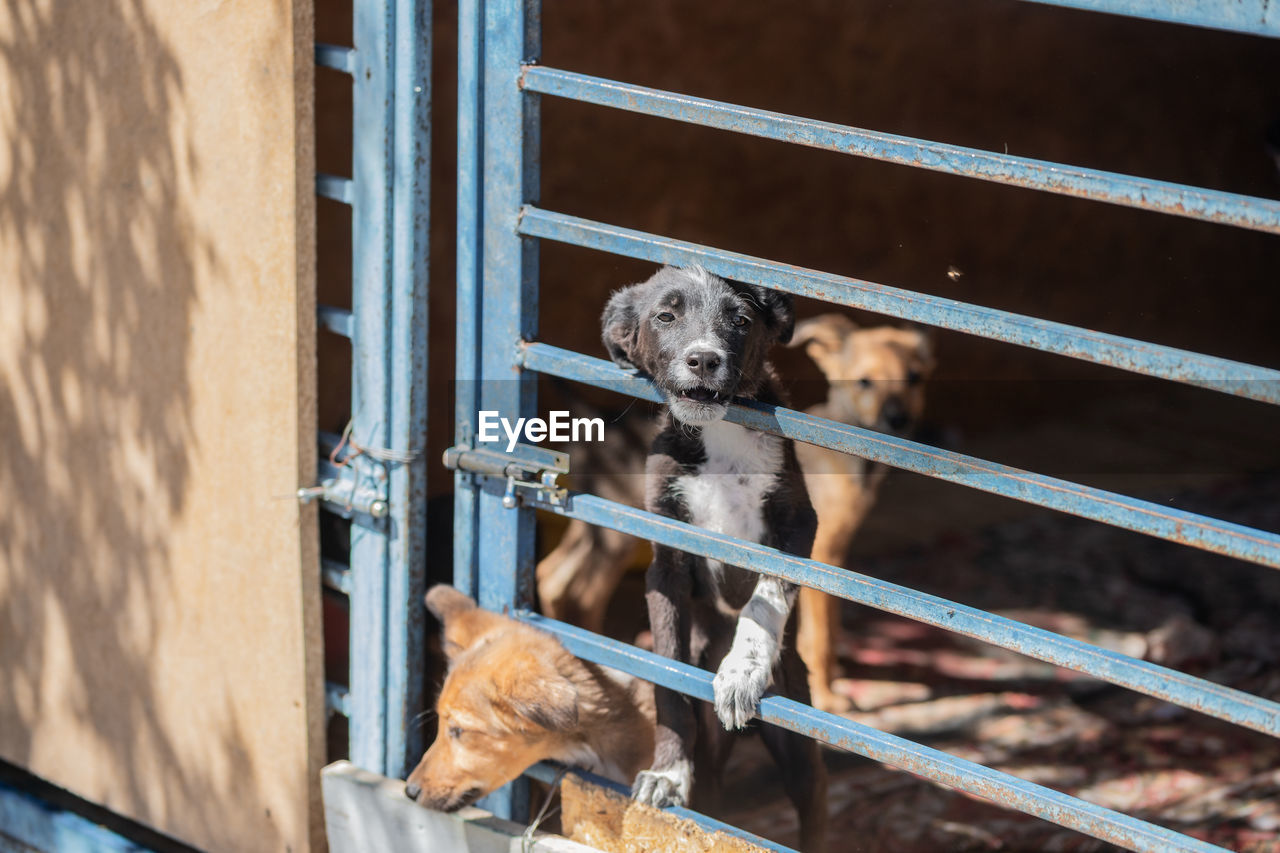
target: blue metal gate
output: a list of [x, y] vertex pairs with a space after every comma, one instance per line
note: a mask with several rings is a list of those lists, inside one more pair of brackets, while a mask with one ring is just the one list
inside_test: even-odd
[[322, 498], [324, 509], [352, 519], [349, 563], [326, 560], [321, 574], [327, 587], [349, 598], [349, 685], [327, 684], [329, 711], [350, 717], [349, 754], [355, 765], [398, 778], [420, 758], [424, 744], [411, 721], [423, 707], [425, 670], [422, 597], [425, 573], [426, 483], [427, 292], [430, 111], [431, 7], [429, 0], [354, 0], [353, 46], [316, 44], [316, 64], [351, 76], [353, 120], [351, 178], [317, 174], [317, 195], [352, 207], [351, 310], [320, 306], [319, 325], [352, 341], [352, 419], [346, 436], [320, 435], [320, 486], [299, 494]]
[[[1280, 202], [919, 140], [687, 96], [538, 65], [541, 4], [534, 0], [467, 0], [460, 7], [457, 278], [458, 318], [456, 445], [473, 449], [479, 409], [493, 410], [508, 418], [534, 416], [535, 373], [547, 374], [658, 402], [652, 386], [605, 361], [537, 342], [538, 240], [549, 240], [659, 263], [698, 264], [723, 277], [1272, 404], [1280, 403], [1280, 371], [743, 255], [546, 210], [538, 207], [539, 97], [551, 96], [1005, 184], [1280, 234]], [[507, 611], [556, 635], [577, 656], [626, 671], [700, 699], [712, 700], [711, 674], [531, 613], [534, 512], [549, 511], [813, 587], [843, 598], [956, 632], [1268, 734], [1280, 737], [1280, 704], [885, 581], [792, 556], [583, 493], [554, 503], [538, 488], [536, 459], [525, 466], [456, 472], [455, 583], [490, 609]], [[1280, 536], [778, 407], [743, 402], [732, 406], [727, 418], [738, 424], [1271, 568], [1280, 568]], [[1217, 850], [1210, 844], [783, 698], [769, 697], [760, 706], [761, 719], [927, 778], [1134, 850]], [[1066, 0], [1055, 4], [1280, 37], [1280, 5], [1263, 0], [1227, 3], [1205, 0]], [[508, 794], [489, 803], [515, 814], [518, 799]]]

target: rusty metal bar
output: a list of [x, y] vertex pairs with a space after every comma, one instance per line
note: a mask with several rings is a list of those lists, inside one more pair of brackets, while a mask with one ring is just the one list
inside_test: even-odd
[[1280, 37], [1280, 4], [1270, 0], [1147, 0], [1027, 0], [1030, 2], [1139, 18], [1163, 22], [1188, 25], [1270, 37]]
[[584, 493], [571, 493], [567, 503], [535, 503], [538, 508], [753, 571], [794, 582], [855, 602], [973, 638], [1149, 695], [1275, 737], [1280, 737], [1280, 703], [1275, 702], [958, 603], [849, 570], [828, 565]]
[[[1222, 848], [987, 767], [835, 715], [829, 714], [780, 696], [769, 695], [760, 703], [760, 719], [997, 804], [1012, 808], [1132, 850], [1164, 853], [1168, 851], [1223, 852]], [[569, 652], [585, 660], [624, 671], [704, 701], [713, 701], [712, 675], [705, 671], [527, 611], [516, 614], [529, 624], [555, 635]]]
[[603, 106], [923, 169], [1276, 234], [1280, 234], [1280, 201], [1253, 197], [924, 140], [772, 112], [625, 83], [554, 68], [526, 65], [521, 82], [525, 90]]
[[527, 206], [518, 225], [522, 234], [655, 262], [680, 265], [699, 264], [725, 278], [754, 283], [799, 295], [987, 338], [1268, 403], [1280, 404], [1280, 371], [953, 300], [741, 254]]
[[[1280, 569], [1280, 535], [1234, 524], [1067, 481], [1006, 466], [875, 431], [756, 402], [738, 401], [730, 406], [726, 419], [744, 426], [880, 462], [917, 473], [1187, 545]], [[522, 365], [528, 369], [586, 383], [642, 399], [663, 402], [651, 383], [606, 361], [541, 343], [526, 343], [522, 349]]]

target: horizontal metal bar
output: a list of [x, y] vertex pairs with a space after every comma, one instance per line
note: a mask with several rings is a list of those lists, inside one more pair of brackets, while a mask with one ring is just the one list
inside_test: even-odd
[[731, 252], [526, 206], [518, 226], [522, 234], [650, 261], [680, 265], [700, 264], [716, 274], [808, 297], [974, 335], [1268, 403], [1280, 404], [1280, 371], [915, 292]]
[[612, 108], [918, 168], [1237, 227], [1280, 234], [1280, 201], [1260, 198], [946, 144], [804, 118], [665, 91], [548, 67], [527, 65], [521, 81], [525, 90]]
[[1273, 736], [1280, 737], [1280, 704], [1198, 678], [905, 587], [691, 525], [588, 494], [570, 493], [567, 505], [535, 504], [541, 509], [757, 572], [811, 587], [836, 596], [954, 632], [1153, 696]]
[[[692, 821], [707, 831], [723, 833], [742, 840], [754, 846], [779, 853], [796, 853], [792, 849], [687, 808], [669, 805], [661, 810], [679, 818]], [[617, 782], [579, 768], [561, 766], [551, 762], [542, 762], [527, 769], [524, 775], [548, 785], [557, 785], [562, 772], [576, 776], [589, 783], [630, 798], [630, 790]]]
[[354, 74], [356, 55], [355, 48], [324, 43], [316, 43], [315, 48], [315, 63], [319, 66], [328, 68], [349, 74]]
[[[760, 718], [765, 721], [959, 790], [1136, 851], [1222, 851], [1218, 847], [1134, 818], [835, 715], [828, 714], [787, 698], [769, 695], [760, 704]], [[623, 671], [704, 701], [713, 700], [712, 677], [710, 673], [533, 613], [519, 612], [517, 617], [556, 636], [572, 655]]]
[[353, 315], [350, 310], [326, 305], [317, 305], [317, 318], [321, 327], [348, 339], [352, 338], [353, 320]]
[[[899, 468], [1175, 542], [1280, 569], [1280, 535], [1235, 524], [945, 450], [883, 433], [757, 402], [736, 401], [730, 408], [726, 419], [751, 428], [866, 458]], [[641, 399], [662, 402], [661, 396], [649, 381], [605, 361], [541, 343], [527, 343], [521, 346], [521, 363], [526, 369], [583, 382]]]
[[347, 688], [333, 682], [325, 681], [326, 708], [331, 712], [350, 717], [350, 696]]
[[335, 560], [322, 558], [321, 563], [322, 584], [327, 588], [336, 592], [349, 596], [351, 591], [351, 585], [350, 568], [346, 565]]
[[1280, 5], [1272, 0], [1173, 0], [1028, 0], [1037, 3], [1187, 25], [1274, 37], [1280, 36]]
[[321, 197], [349, 205], [353, 204], [354, 192], [354, 187], [352, 179], [317, 172], [316, 179], [316, 194]]

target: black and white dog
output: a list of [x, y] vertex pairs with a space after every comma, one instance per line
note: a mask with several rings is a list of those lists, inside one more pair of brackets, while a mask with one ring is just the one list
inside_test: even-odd
[[[736, 397], [782, 404], [780, 383], [766, 357], [771, 344], [790, 340], [794, 323], [791, 297], [759, 286], [728, 282], [696, 266], [687, 268], [664, 267], [645, 282], [613, 293], [602, 318], [604, 344], [615, 363], [648, 374], [669, 406], [646, 463], [646, 506], [649, 511], [808, 558], [817, 522], [791, 441], [723, 421], [729, 401]], [[724, 731], [746, 728], [770, 684], [789, 697], [808, 702], [807, 676], [792, 642], [784, 642], [784, 632], [795, 635], [789, 616], [797, 590], [793, 584], [655, 544], [647, 579], [647, 604], [657, 653], [714, 671], [715, 717], [680, 693], [659, 688], [656, 697], [658, 727], [653, 768], [639, 773], [632, 792], [636, 799], [657, 806], [689, 803], [696, 749], [700, 792], [714, 797], [732, 740]], [[761, 726], [761, 735], [783, 774], [783, 782], [800, 815], [804, 849], [823, 850], [826, 817], [824, 769], [816, 742], [772, 726]]]

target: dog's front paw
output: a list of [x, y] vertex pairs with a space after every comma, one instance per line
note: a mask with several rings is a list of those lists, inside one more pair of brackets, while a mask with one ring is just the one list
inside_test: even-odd
[[743, 729], [757, 711], [761, 698], [771, 682], [771, 668], [769, 662], [753, 655], [739, 656], [731, 652], [722, 662], [713, 681], [716, 714], [727, 730]]
[[639, 772], [633, 784], [632, 795], [633, 799], [644, 804], [659, 808], [670, 806], [683, 806], [688, 805], [693, 778], [692, 765], [688, 760], [682, 760], [662, 769], [652, 769]]

